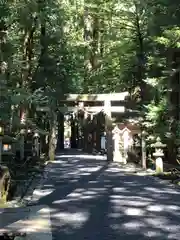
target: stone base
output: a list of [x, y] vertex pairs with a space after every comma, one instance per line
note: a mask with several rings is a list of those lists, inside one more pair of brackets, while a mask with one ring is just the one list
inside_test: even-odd
[[117, 162], [121, 163], [126, 164], [126, 161], [123, 157], [120, 151], [116, 152], [118, 151], [115, 152], [114, 150], [113, 155], [113, 162]]
[[158, 157], [155, 162], [156, 166], [156, 173], [163, 173], [163, 161], [161, 157]]

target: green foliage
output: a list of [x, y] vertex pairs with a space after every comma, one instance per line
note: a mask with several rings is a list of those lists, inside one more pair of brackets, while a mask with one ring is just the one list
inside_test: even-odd
[[178, 124], [178, 106], [180, 102], [170, 99], [179, 88], [178, 84], [173, 74], [178, 71], [179, 67], [178, 57], [173, 60], [173, 53], [179, 51], [180, 27], [179, 29], [180, 4], [178, 0], [171, 1], [153, 0], [129, 0], [117, 1], [113, 0], [65, 1], [50, 0], [42, 1], [35, 0], [31, 1], [20, 1], [9, 0], [0, 5], [1, 40], [0, 45], [1, 57], [0, 62], [6, 61], [8, 67], [5, 77], [7, 81], [6, 89], [3, 94], [9, 97], [9, 105], [13, 106], [14, 114], [9, 110], [4, 110], [7, 119], [18, 116], [17, 112], [24, 106], [31, 112], [32, 118], [36, 118], [36, 107], [40, 105], [47, 105], [54, 111], [58, 105], [58, 99], [63, 98], [66, 93], [103, 93], [129, 91], [138, 109], [140, 108], [143, 112], [145, 126], [150, 133], [159, 134], [166, 138], [166, 133], [171, 131], [179, 138], [179, 134], [174, 130]]

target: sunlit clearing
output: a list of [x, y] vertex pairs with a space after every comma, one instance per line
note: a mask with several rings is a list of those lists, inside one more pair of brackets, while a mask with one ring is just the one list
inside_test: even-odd
[[[119, 198], [120, 198], [126, 201], [126, 202], [130, 200], [137, 201], [144, 201], [153, 202], [155, 201], [151, 198], [138, 196], [130, 195], [132, 196], [124, 196], [119, 194]], [[113, 196], [112, 194], [111, 198]]]
[[143, 209], [133, 208], [128, 208], [124, 210], [124, 213], [129, 216], [143, 216], [145, 212], [146, 211], [141, 210]]
[[67, 203], [71, 201], [71, 199], [63, 199], [54, 201], [53, 200], [53, 204], [62, 204]]
[[47, 207], [48, 208], [44, 208], [40, 210], [41, 214], [44, 214], [42, 215], [46, 216], [50, 213], [53, 213], [59, 211], [59, 210], [55, 208], [51, 208]]
[[148, 201], [141, 201], [137, 200], [139, 201], [133, 200], [135, 201], [131, 200], [123, 199], [123, 197], [118, 195], [114, 195], [110, 197], [113, 198], [109, 201], [112, 203], [116, 204], [120, 206], [125, 206], [144, 207], [150, 204], [152, 203]]
[[57, 155], [58, 158], [71, 158], [75, 159], [73, 158], [84, 159], [94, 159], [101, 160], [105, 160], [108, 158], [105, 156], [101, 156], [97, 155], [99, 156], [95, 155], [97, 156], [93, 155], [86, 155], [80, 154], [82, 155]]
[[67, 212], [62, 212], [55, 214], [52, 215], [52, 217], [58, 220], [61, 225], [70, 225], [72, 227], [76, 227], [74, 228], [81, 227], [89, 218], [89, 213], [86, 211], [82, 211], [80, 212], [73, 213]]
[[173, 189], [168, 188], [164, 188], [163, 190], [170, 194], [180, 195], [178, 194], [180, 194], [179, 190], [177, 191]]
[[178, 238], [179, 233], [180, 229], [180, 226], [176, 224], [172, 225], [168, 218], [162, 216], [160, 217], [161, 216], [157, 216], [153, 218], [147, 218], [143, 220], [149, 225], [154, 228], [159, 229], [164, 231], [165, 228], [166, 232], [172, 233], [176, 234], [174, 236], [174, 238], [170, 238], [168, 234], [168, 239], [175, 239], [173, 240], [177, 239], [179, 240], [180, 238]]
[[66, 199], [61, 200], [57, 200], [52, 203], [55, 204], [62, 204], [74, 201], [91, 199], [98, 197], [100, 192], [103, 190], [101, 189], [96, 189], [96, 191], [87, 190], [87, 191], [84, 189], [76, 189], [75, 191], [67, 195]]
[[92, 199], [98, 197], [99, 195], [100, 194], [106, 190], [105, 188], [98, 188], [96, 189], [92, 188], [92, 189], [80, 191], [80, 189], [77, 189], [73, 192], [67, 195], [67, 198], [71, 201], [83, 199]]
[[96, 197], [92, 195], [84, 195], [80, 198], [83, 200], [84, 199], [85, 200], [94, 199]]
[[87, 191], [83, 188], [82, 188], [75, 189], [75, 192], [80, 193], [85, 192], [83, 191]]
[[75, 198], [73, 197], [79, 198], [83, 195], [80, 193], [72, 192], [74, 193], [71, 193], [67, 196], [70, 197]]
[[176, 191], [172, 189], [165, 189], [155, 188], [149, 187], [145, 187], [144, 189], [151, 192], [157, 193], [161, 193], [172, 194], [179, 195], [180, 193], [180, 192]]
[[147, 210], [153, 212], [160, 212], [165, 210], [165, 206], [161, 205], [151, 205], [147, 207]]
[[140, 228], [145, 227], [145, 224], [139, 221], [134, 221], [136, 220], [126, 223], [123, 224], [123, 227], [127, 229], [132, 230], [139, 231]]
[[36, 189], [35, 191], [34, 189], [33, 196], [33, 201], [36, 202], [41, 198], [49, 195], [55, 190], [53, 189]]
[[167, 218], [163, 217], [161, 217], [155, 216], [157, 217], [148, 218], [144, 219], [145, 222], [154, 227], [159, 228], [160, 228], [168, 226], [169, 223]]
[[85, 191], [84, 194], [89, 195], [94, 195], [98, 193], [94, 191], [93, 191]]
[[171, 210], [180, 210], [180, 207], [176, 205], [170, 205], [165, 207], [168, 209]]
[[40, 196], [45, 196], [50, 194], [55, 190], [53, 189], [36, 189], [34, 192], [35, 195]]
[[55, 186], [51, 184], [45, 184], [44, 187], [45, 189], [45, 187], [52, 188]]
[[87, 173], [80, 173], [81, 176], [89, 176], [91, 174], [89, 173], [85, 172]]
[[156, 230], [156, 231], [149, 230], [143, 233], [144, 236], [145, 234], [145, 236], [153, 238], [154, 237], [161, 237], [162, 235], [162, 233], [161, 232]]
[[173, 240], [179, 240], [180, 238], [180, 234], [178, 233], [173, 233], [168, 235], [168, 239]]
[[99, 182], [97, 181], [89, 181], [90, 184], [97, 184]]
[[63, 164], [64, 164], [64, 160], [57, 160], [52, 163], [54, 164], [60, 164], [58, 163]]
[[96, 166], [98, 167], [84, 167], [79, 169], [79, 171], [93, 172], [97, 171], [101, 169], [101, 166]]
[[113, 187], [113, 192], [117, 193], [128, 192], [128, 190], [126, 188], [122, 187], [115, 187], [114, 189]]
[[[97, 188], [89, 188], [89, 191], [93, 191], [97, 193], [99, 192], [103, 192], [107, 190], [105, 187], [99, 187]], [[87, 191], [86, 190], [86, 192], [87, 192]]]
[[115, 172], [119, 173], [120, 169], [118, 167], [114, 168], [116, 167], [113, 167], [109, 168], [105, 171], [108, 172], [117, 173]]
[[49, 208], [43, 208], [41, 211], [41, 213], [49, 213]]

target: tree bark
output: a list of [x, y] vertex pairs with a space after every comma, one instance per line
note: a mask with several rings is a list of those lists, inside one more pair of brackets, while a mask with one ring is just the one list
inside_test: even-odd
[[56, 142], [57, 142], [56, 135], [57, 118], [57, 115], [52, 109], [51, 114], [50, 124], [49, 139], [49, 160], [53, 161], [55, 158]]
[[147, 100], [148, 95], [146, 83], [144, 82], [145, 76], [145, 62], [146, 60], [144, 48], [144, 39], [141, 28], [140, 23], [138, 6], [135, 4], [136, 11], [135, 16], [135, 20], [136, 32], [138, 49], [136, 54], [137, 56], [137, 76], [138, 83], [140, 87], [140, 102], [144, 104]]
[[60, 150], [64, 149], [64, 117], [63, 113], [59, 112], [58, 115], [58, 140], [57, 144], [58, 150]]
[[[28, 91], [32, 89], [32, 66], [33, 48], [34, 34], [36, 30], [37, 24], [37, 17], [38, 16], [34, 17], [33, 22], [31, 28], [28, 28], [24, 30], [24, 34], [23, 51], [23, 61], [22, 78], [21, 86], [24, 90]], [[23, 103], [20, 107], [20, 111], [21, 123], [25, 123], [28, 117], [28, 108], [32, 107], [30, 105], [28, 106]]]

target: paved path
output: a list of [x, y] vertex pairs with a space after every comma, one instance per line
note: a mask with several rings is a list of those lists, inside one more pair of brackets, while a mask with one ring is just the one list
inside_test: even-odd
[[180, 191], [176, 188], [171, 187], [161, 183], [157, 180], [150, 177], [137, 176], [133, 174], [128, 174], [114, 164], [107, 164], [105, 160], [101, 157], [79, 154], [75, 155], [65, 155], [57, 156], [56, 162], [50, 164], [48, 168], [48, 176], [41, 190], [36, 190], [33, 198], [37, 200], [37, 204], [48, 205], [50, 210], [53, 238], [56, 240], [86, 240], [115, 240], [126, 239], [131, 240], [156, 239], [160, 239], [164, 240], [169, 239], [180, 239]]
[[12, 235], [10, 234], [19, 234], [17, 233], [24, 234], [24, 232], [26, 236], [25, 240], [51, 240], [52, 238], [51, 224], [49, 207], [47, 206], [38, 205], [36, 206], [26, 207], [16, 208], [12, 208], [0, 209], [0, 240], [2, 235], [5, 233]]
[[[180, 191], [174, 188], [161, 183], [157, 180], [150, 177], [139, 176], [125, 172], [114, 164], [109, 164], [101, 157], [80, 154], [74, 155], [66, 154], [57, 156], [57, 160], [49, 165], [47, 169], [48, 175], [41, 189], [36, 189], [34, 193], [33, 198], [37, 205], [45, 205], [50, 213], [52, 237], [55, 240], [125, 240], [138, 240], [151, 239], [155, 240], [180, 239]], [[46, 218], [46, 211], [44, 211], [44, 218]]]

